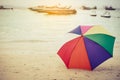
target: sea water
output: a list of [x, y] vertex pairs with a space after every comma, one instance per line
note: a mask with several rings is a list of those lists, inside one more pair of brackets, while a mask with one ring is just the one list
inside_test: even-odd
[[34, 50], [31, 53], [37, 51], [39, 51], [43, 53], [47, 52], [51, 52], [56, 51], [60, 48], [63, 43], [71, 39], [76, 37], [77, 35], [74, 36], [69, 33], [68, 32], [73, 29], [80, 25], [101, 25], [103, 26], [115, 36], [117, 40], [116, 41], [119, 45], [116, 46], [119, 47], [120, 44], [120, 22], [120, 10], [110, 11], [111, 15], [111, 18], [104, 18], [100, 16], [106, 11], [104, 10], [97, 10], [96, 12], [97, 16], [96, 17], [90, 16], [91, 12], [91, 10], [77, 10], [77, 14], [71, 15], [50, 15], [42, 13], [34, 12], [27, 9], [14, 9], [12, 10], [0, 10], [0, 48], [1, 50], [6, 49], [13, 49], [15, 48], [23, 50], [27, 49], [28, 53], [30, 53], [30, 48]]

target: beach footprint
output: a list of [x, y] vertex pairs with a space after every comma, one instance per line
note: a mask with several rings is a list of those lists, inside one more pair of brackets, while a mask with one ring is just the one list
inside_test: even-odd
[[120, 73], [119, 73], [115, 76], [120, 77]]

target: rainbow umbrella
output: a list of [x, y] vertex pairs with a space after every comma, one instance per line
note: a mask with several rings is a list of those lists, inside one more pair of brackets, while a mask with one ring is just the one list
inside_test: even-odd
[[106, 30], [102, 27], [100, 26], [95, 25], [93, 26], [79, 26], [73, 30], [71, 31], [70, 32], [70, 33], [74, 33], [80, 35], [80, 36], [65, 43], [59, 50], [57, 54], [58, 54], [65, 64], [67, 68], [74, 68], [83, 69], [92, 70], [94, 69], [102, 63], [108, 59], [112, 57], [113, 57], [113, 49], [114, 45], [115, 37], [111, 36], [111, 34]]

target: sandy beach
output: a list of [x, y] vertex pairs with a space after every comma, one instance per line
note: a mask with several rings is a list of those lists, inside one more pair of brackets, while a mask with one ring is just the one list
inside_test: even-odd
[[[114, 57], [105, 62], [95, 69], [96, 70], [91, 71], [76, 69], [67, 69], [60, 58], [58, 56], [55, 52], [50, 54], [51, 53], [47, 53], [43, 54], [36, 50], [31, 47], [28, 47], [28, 43], [24, 44], [21, 45], [25, 47], [19, 47], [17, 46], [21, 44], [16, 43], [12, 45], [16, 47], [5, 48], [1, 48], [0, 46], [0, 80], [90, 80], [119, 80], [120, 78], [120, 58], [120, 54], [116, 53], [119, 51], [117, 51], [119, 46], [114, 47], [116, 48], [116, 50], [114, 56]], [[7, 46], [11, 45], [11, 43], [7, 43], [6, 46], [9, 45]]]
[[[89, 16], [90, 15], [85, 15], [85, 18], [89, 18], [88, 19], [87, 21], [81, 20], [84, 18], [77, 20], [79, 19], [75, 18], [79, 16], [63, 16], [63, 19], [61, 15], [60, 17], [55, 16], [47, 16], [47, 20], [43, 15], [36, 13], [28, 11], [16, 10], [17, 11], [9, 11], [9, 13], [6, 11], [0, 12], [1, 18], [0, 29], [1, 27], [0, 38], [0, 80], [120, 80], [120, 56], [119, 52], [120, 46], [119, 21], [120, 19], [118, 18], [105, 19], [98, 17], [94, 18]], [[116, 38], [114, 49], [114, 54], [113, 58], [111, 58], [103, 63], [94, 70], [92, 71], [83, 70], [79, 69], [67, 69], [63, 62], [57, 54], [58, 49], [59, 49], [64, 42], [64, 41], [71, 40], [67, 38], [64, 37], [71, 34], [66, 33], [77, 26], [75, 25], [82, 24], [97, 24], [99, 23], [104, 26], [109, 30], [113, 32], [113, 34]], [[84, 14], [79, 15], [82, 17]], [[47, 23], [49, 24], [44, 24], [43, 22]], [[56, 17], [57, 17], [56, 20], [54, 20], [55, 18]], [[62, 39], [65, 38], [64, 40]]]

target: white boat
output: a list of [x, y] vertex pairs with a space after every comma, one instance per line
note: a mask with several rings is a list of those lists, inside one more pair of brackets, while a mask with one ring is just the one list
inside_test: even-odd
[[96, 17], [97, 16], [96, 11], [92, 11], [90, 15], [91, 16]]
[[111, 17], [110, 12], [106, 11], [102, 16], [101, 14], [101, 17], [108, 18], [110, 18]]

